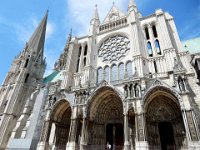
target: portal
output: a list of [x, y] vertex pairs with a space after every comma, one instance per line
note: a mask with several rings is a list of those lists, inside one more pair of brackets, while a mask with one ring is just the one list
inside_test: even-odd
[[123, 125], [119, 123], [113, 124], [109, 123], [108, 125], [107, 123], [106, 130], [106, 143], [108, 143], [112, 146], [111, 147], [112, 150], [117, 148], [118, 150], [118, 148], [123, 147]]
[[159, 130], [161, 145], [161, 149], [164, 150], [175, 150], [175, 144], [173, 131], [172, 124], [169, 122], [160, 122], [159, 125]]

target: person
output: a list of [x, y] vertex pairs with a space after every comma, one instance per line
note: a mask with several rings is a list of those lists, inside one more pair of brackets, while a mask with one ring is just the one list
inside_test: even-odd
[[111, 144], [110, 146], [109, 142], [107, 142], [107, 149], [110, 150], [111, 150]]

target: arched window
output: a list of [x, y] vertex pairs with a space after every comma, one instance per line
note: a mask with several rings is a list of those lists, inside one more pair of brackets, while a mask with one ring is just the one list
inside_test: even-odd
[[159, 42], [156, 38], [155, 42], [156, 50], [157, 50], [157, 54], [161, 55], [161, 51]]
[[86, 57], [84, 57], [83, 64], [84, 62], [84, 66], [86, 66]]
[[118, 71], [119, 72], [118, 76], [119, 74], [119, 80], [125, 79], [124, 78], [124, 63], [120, 63]]
[[128, 62], [126, 65], [126, 68], [128, 77], [131, 77], [132, 75], [132, 62]]
[[155, 74], [156, 73], [158, 72], [157, 67], [156, 61], [152, 62], [154, 63]]
[[79, 64], [80, 60], [78, 58], [76, 68], [76, 72], [80, 71], [79, 70]]
[[148, 27], [146, 27], [145, 30], [146, 39], [149, 40], [150, 38], [149, 34]]
[[88, 55], [87, 54], [88, 46], [86, 44], [84, 52], [84, 56]]
[[85, 67], [86, 65], [87, 59], [86, 61], [88, 47], [86, 44], [84, 51], [84, 56], [83, 63]]
[[134, 89], [134, 93], [135, 97], [139, 97], [140, 95], [140, 88], [138, 84], [135, 84]]
[[29, 60], [30, 59], [26, 59], [26, 61], [24, 67], [25, 68], [28, 66]]
[[117, 66], [115, 65], [114, 64], [111, 68], [111, 81], [116, 81], [117, 79]]
[[27, 74], [25, 79], [25, 83], [27, 83], [29, 76], [29, 74]]
[[185, 86], [184, 81], [179, 75], [178, 79], [178, 83], [180, 91], [183, 92], [185, 91]]
[[80, 45], [79, 49], [77, 61], [76, 68], [76, 72], [80, 71], [79, 70], [80, 59], [82, 47]]
[[107, 65], [104, 69], [104, 79], [107, 81], [109, 81], [109, 67]]
[[150, 42], [147, 43], [148, 53], [151, 58], [153, 55], [152, 47]]
[[101, 68], [100, 67], [97, 71], [97, 83], [100, 83], [103, 79], [103, 69]]
[[81, 55], [82, 46], [80, 46], [79, 49], [78, 57], [82, 56]]
[[152, 27], [154, 37], [157, 38], [158, 37], [156, 27], [154, 24]]

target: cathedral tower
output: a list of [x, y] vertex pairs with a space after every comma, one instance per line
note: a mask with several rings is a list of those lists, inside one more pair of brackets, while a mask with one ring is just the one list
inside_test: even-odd
[[[12, 64], [11, 68], [6, 77], [3, 84], [0, 88], [0, 150], [5, 148], [18, 119], [19, 119], [25, 104], [27, 102], [28, 98], [35, 90], [38, 84], [42, 82], [44, 73], [46, 66], [46, 62], [44, 58], [44, 48], [46, 29], [47, 24], [48, 12], [46, 14], [26, 45], [22, 52], [15, 58]], [[18, 138], [21, 134], [21, 131], [19, 129], [14, 136]], [[31, 113], [31, 109], [27, 110], [27, 114]]]

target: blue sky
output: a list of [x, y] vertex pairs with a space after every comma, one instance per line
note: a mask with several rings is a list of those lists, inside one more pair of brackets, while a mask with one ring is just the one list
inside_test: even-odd
[[[45, 55], [47, 58], [47, 62], [48, 64], [46, 74], [49, 74], [52, 70], [55, 61], [59, 56], [63, 49], [65, 45], [68, 34], [71, 27], [73, 30], [73, 36], [82, 36], [87, 34], [90, 20], [92, 16], [95, 4], [97, 4], [101, 21], [102, 21], [112, 6], [112, 3], [115, 2], [115, 5], [120, 8], [123, 12], [127, 12], [128, 2], [130, 0], [1, 0], [0, 11], [0, 53], [1, 51], [0, 60], [0, 84], [2, 83], [6, 75], [10, 68], [12, 62], [15, 56], [22, 50], [25, 45], [25, 42], [28, 41], [31, 35], [44, 15], [47, 9], [49, 9], [49, 17], [48, 22], [46, 42], [45, 49]], [[136, 0], [137, 5], [143, 16], [149, 15], [155, 12], [156, 9], [161, 8], [166, 11], [173, 15], [176, 23], [177, 27], [181, 40], [185, 40], [196, 37], [200, 36], [200, 0]]]

